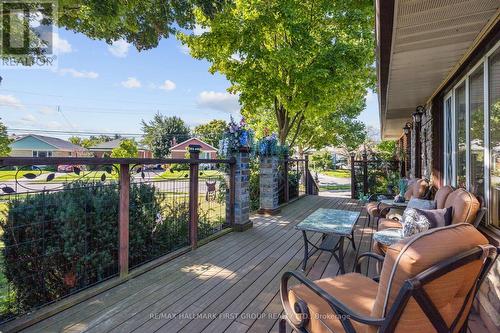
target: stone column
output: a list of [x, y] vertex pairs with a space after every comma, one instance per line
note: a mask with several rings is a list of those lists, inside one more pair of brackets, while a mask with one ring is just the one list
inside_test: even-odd
[[[234, 188], [235, 193], [234, 204], [234, 220], [233, 229], [236, 231], [243, 231], [251, 228], [253, 224], [249, 217], [250, 211], [249, 183], [250, 175], [250, 165], [249, 148], [240, 148], [239, 152], [234, 152], [233, 156], [236, 160]], [[229, 196], [227, 199], [226, 209], [230, 210]]]
[[279, 206], [279, 190], [278, 181], [279, 173], [278, 175], [279, 158], [276, 156], [272, 156], [268, 157], [260, 157], [260, 206], [259, 213], [272, 215], [276, 214], [280, 211]]

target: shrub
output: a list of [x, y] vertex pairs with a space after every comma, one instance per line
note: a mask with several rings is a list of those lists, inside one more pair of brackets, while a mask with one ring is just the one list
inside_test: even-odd
[[[87, 286], [94, 284], [118, 273], [118, 214], [119, 200], [118, 185], [112, 184], [74, 182], [66, 185], [62, 191], [31, 195], [11, 200], [8, 205], [8, 215], [0, 219], [0, 226], [4, 232], [0, 239], [6, 244], [3, 250], [5, 275], [14, 292], [14, 299], [10, 307], [10, 312], [17, 314], [58, 299]], [[188, 244], [188, 231], [189, 209], [187, 200], [183, 197], [173, 197], [177, 199], [166, 201], [166, 193], [162, 193], [152, 185], [142, 183], [130, 185], [130, 265], [133, 266], [155, 258]], [[208, 222], [200, 217], [202, 232], [208, 233]]]

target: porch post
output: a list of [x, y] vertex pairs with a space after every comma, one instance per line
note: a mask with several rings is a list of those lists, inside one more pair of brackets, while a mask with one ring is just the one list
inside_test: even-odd
[[234, 220], [233, 229], [236, 231], [243, 231], [251, 228], [253, 224], [249, 217], [250, 213], [250, 200], [249, 191], [250, 169], [250, 149], [246, 147], [238, 149], [240, 150], [232, 154], [235, 159], [234, 192]]
[[[266, 156], [264, 157], [260, 157], [259, 161], [260, 175], [260, 198], [259, 196], [260, 205], [259, 214], [263, 214], [272, 215], [276, 214], [280, 211], [279, 206], [279, 186], [278, 182], [279, 174], [278, 167], [280, 162], [278, 156]], [[288, 188], [288, 182], [285, 176], [284, 187]], [[287, 169], [283, 170], [287, 175]]]
[[130, 177], [129, 164], [120, 164], [119, 185], [119, 270], [121, 278], [128, 275], [129, 267], [129, 205]]
[[[190, 162], [189, 189], [189, 217], [190, 242], [192, 249], [197, 248], [198, 226], [198, 196], [199, 186], [198, 182], [199, 162]], [[189, 145], [190, 159], [195, 160], [199, 159], [201, 145]]]
[[415, 133], [415, 165], [414, 170], [415, 170], [414, 174], [415, 178], [421, 178], [422, 151], [421, 148], [421, 126], [422, 114], [423, 114], [422, 110], [424, 109], [422, 106], [418, 106], [416, 111], [417, 112], [413, 113]]
[[353, 152], [352, 151], [350, 155], [351, 169], [351, 199], [356, 199], [356, 186], [355, 167], [355, 153]]

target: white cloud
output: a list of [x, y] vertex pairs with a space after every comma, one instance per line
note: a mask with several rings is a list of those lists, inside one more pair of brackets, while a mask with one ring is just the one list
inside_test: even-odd
[[127, 56], [129, 50], [130, 44], [124, 40], [122, 39], [118, 39], [120, 40], [115, 41], [110, 45], [108, 46], [108, 50], [112, 55], [116, 57], [123, 58]]
[[208, 108], [219, 111], [229, 113], [237, 113], [240, 109], [240, 107], [238, 99], [238, 95], [228, 94], [230, 93], [224, 92], [204, 91], [200, 93], [198, 100], [198, 107]]
[[6, 106], [18, 109], [22, 108], [23, 106], [20, 100], [12, 95], [0, 95], [0, 106]]
[[22, 122], [32, 124], [37, 122], [37, 118], [33, 115], [32, 114], [28, 114], [20, 118]]
[[49, 121], [49, 122], [42, 124], [41, 125], [48, 128], [49, 129], [62, 129], [66, 127], [58, 121]]
[[62, 38], [61, 39], [57, 33], [53, 33], [52, 42], [54, 51], [55, 51], [60, 54], [69, 53], [70, 53], [74, 50], [72, 50], [72, 45], [66, 40]]
[[81, 78], [94, 79], [98, 78], [99, 74], [95, 72], [91, 71], [79, 71], [72, 68], [63, 68], [59, 70], [59, 74], [62, 75], [66, 75], [66, 74], [70, 75], [75, 78]]
[[190, 49], [188, 45], [184, 45], [183, 44], [179, 45], [179, 48], [182, 53], [186, 55], [189, 55], [190, 53]]
[[206, 32], [210, 32], [210, 28], [208, 27], [204, 27], [198, 24], [196, 24], [193, 30], [193, 34], [199, 36], [197, 35], [201, 35]]
[[39, 109], [39, 113], [46, 115], [50, 115], [55, 113], [57, 111], [53, 108], [49, 107], [43, 107]]
[[141, 82], [137, 79], [133, 77], [130, 77], [126, 80], [121, 82], [121, 85], [126, 88], [130, 89], [135, 88], [140, 88], [141, 86]]
[[173, 81], [169, 80], [165, 80], [163, 84], [159, 86], [159, 90], [160, 89], [168, 91], [173, 90], [176, 88], [176, 84]]

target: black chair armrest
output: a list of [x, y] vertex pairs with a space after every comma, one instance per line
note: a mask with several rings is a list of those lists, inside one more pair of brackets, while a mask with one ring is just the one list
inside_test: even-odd
[[[354, 311], [335, 298], [308, 278], [302, 272], [296, 271], [289, 271], [284, 273], [281, 279], [280, 291], [281, 299], [285, 312], [288, 323], [297, 331], [302, 331], [307, 324], [309, 319], [307, 305], [304, 301], [300, 301], [293, 305], [290, 304], [288, 296], [288, 281], [292, 276], [324, 300], [329, 305], [347, 333], [354, 333], [356, 332], [351, 322], [351, 320], [366, 324], [381, 327], [384, 323], [384, 319], [368, 317], [360, 314]], [[300, 315], [300, 319], [296, 318]]]
[[375, 259], [380, 262], [383, 262], [385, 258], [381, 255], [373, 252], [367, 252], [362, 254], [357, 258], [355, 268], [355, 272], [360, 273], [361, 273], [361, 262], [367, 258], [371, 258]]

